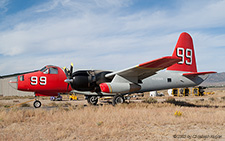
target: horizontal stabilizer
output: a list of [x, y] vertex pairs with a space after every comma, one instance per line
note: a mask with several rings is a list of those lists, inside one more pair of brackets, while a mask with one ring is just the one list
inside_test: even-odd
[[184, 73], [183, 76], [190, 76], [203, 75], [207, 74], [218, 73], [213, 71], [209, 71], [207, 72], [196, 72], [188, 73]]

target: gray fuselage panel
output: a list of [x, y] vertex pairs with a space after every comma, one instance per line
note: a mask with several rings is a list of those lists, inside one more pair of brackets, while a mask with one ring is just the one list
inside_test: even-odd
[[201, 84], [207, 77], [207, 75], [201, 76], [201, 77], [197, 75], [196, 76], [192, 76], [188, 77], [181, 75], [186, 72], [172, 71], [162, 71], [164, 72], [159, 72], [156, 74], [143, 80], [143, 83], [139, 85], [141, 85], [141, 89], [139, 92], [153, 91], [166, 89], [175, 88], [188, 87], [192, 87]]

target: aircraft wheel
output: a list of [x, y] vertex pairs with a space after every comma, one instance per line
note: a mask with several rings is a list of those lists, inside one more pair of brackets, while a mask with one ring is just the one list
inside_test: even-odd
[[92, 105], [96, 105], [98, 102], [98, 97], [96, 96], [90, 96], [90, 98], [89, 96], [87, 100], [88, 102], [88, 103]]
[[40, 108], [41, 106], [41, 102], [39, 100], [35, 100], [33, 104], [34, 107], [36, 108]]
[[121, 104], [125, 102], [125, 100], [123, 96], [121, 95], [117, 95], [113, 97], [112, 105], [115, 106], [117, 104]]

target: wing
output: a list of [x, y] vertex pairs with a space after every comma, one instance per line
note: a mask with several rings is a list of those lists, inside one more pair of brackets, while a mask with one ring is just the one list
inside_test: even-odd
[[146, 78], [155, 74], [156, 74], [157, 71], [164, 69], [180, 61], [180, 59], [176, 57], [171, 56], [167, 56], [165, 57], [164, 57], [147, 62], [143, 63], [138, 65], [124, 70], [111, 73], [107, 74], [106, 77], [111, 78], [112, 78], [116, 75], [122, 76], [123, 77], [136, 83], [139, 81], [137, 80], [142, 80]]
[[40, 70], [35, 70], [33, 71], [25, 72], [12, 74], [0, 76], [0, 79], [9, 78], [7, 77], [12, 77], [24, 74], [35, 72], [39, 71]]

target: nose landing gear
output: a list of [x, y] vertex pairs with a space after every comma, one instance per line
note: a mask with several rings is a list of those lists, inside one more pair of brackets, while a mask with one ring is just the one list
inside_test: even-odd
[[41, 106], [41, 102], [39, 100], [35, 100], [33, 104], [34, 107], [36, 108], [40, 108]]
[[33, 104], [34, 107], [36, 108], [40, 108], [42, 104], [41, 103], [38, 99], [37, 97], [39, 96], [35, 96], [35, 100]]

